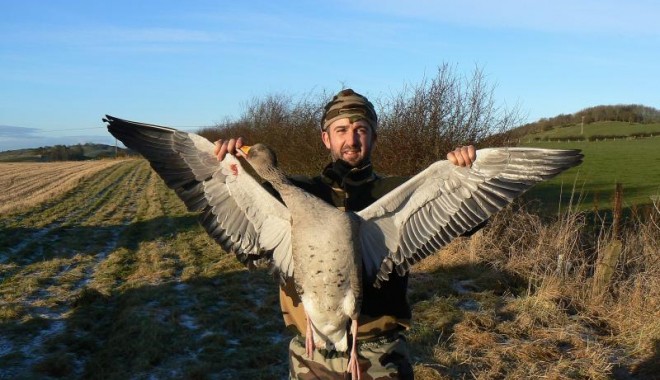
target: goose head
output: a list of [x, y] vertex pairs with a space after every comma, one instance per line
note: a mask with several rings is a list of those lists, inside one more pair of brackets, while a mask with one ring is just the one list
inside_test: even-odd
[[277, 169], [277, 158], [273, 150], [264, 144], [259, 143], [252, 146], [244, 145], [239, 149], [244, 157], [250, 165], [257, 173], [257, 174], [263, 178], [267, 178], [269, 172]]

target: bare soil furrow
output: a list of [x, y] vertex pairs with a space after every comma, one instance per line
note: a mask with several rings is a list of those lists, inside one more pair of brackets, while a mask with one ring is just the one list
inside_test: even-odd
[[121, 197], [125, 197], [130, 196], [130, 193], [135, 191], [130, 186], [131, 182], [137, 175], [134, 169], [134, 164], [110, 177], [100, 186], [94, 187], [98, 192], [91, 198], [85, 198], [80, 200], [84, 202], [84, 206], [76, 210], [75, 215], [70, 215], [66, 217], [66, 225], [81, 225], [91, 219], [97, 219], [105, 215], [100, 215], [105, 209], [112, 208], [116, 209], [121, 203]]
[[0, 185], [8, 190], [0, 194], [0, 214], [14, 213], [47, 201], [76, 187], [80, 181], [122, 161], [116, 160], [107, 160], [94, 162], [79, 162], [62, 164], [58, 163], [30, 163], [18, 164], [25, 172], [17, 177], [14, 171], [18, 168], [12, 167], [8, 173], [3, 171], [8, 164], [0, 163]]
[[111, 191], [107, 192], [103, 197], [107, 199], [97, 199], [96, 203], [97, 207], [91, 210], [84, 220], [82, 219], [77, 222], [82, 225], [92, 225], [96, 226], [109, 225], [114, 225], [118, 220], [122, 224], [128, 221], [135, 216], [137, 205], [146, 185], [149, 176], [147, 171], [139, 167], [131, 167], [130, 171], [122, 177], [116, 185], [110, 187]]
[[[13, 259], [21, 264], [16, 266], [13, 275], [3, 274], [4, 282], [0, 284], [0, 295], [9, 301], [5, 305], [18, 311], [23, 318], [41, 320], [40, 327], [33, 329], [20, 342], [12, 341], [13, 351], [20, 357], [4, 370], [0, 370], [0, 377], [23, 373], [37, 363], [34, 359], [44, 355], [44, 342], [54, 339], [64, 331], [66, 318], [79, 294], [85, 290], [100, 263], [116, 248], [121, 234], [134, 218], [144, 189], [150, 180], [150, 172], [138, 162], [130, 162], [112, 170], [103, 172], [86, 182], [86, 187], [68, 193], [57, 203], [62, 204], [71, 203], [79, 205], [74, 210], [62, 206], [61, 210], [70, 210], [63, 217], [60, 211], [51, 223], [34, 232], [3, 256], [4, 260]], [[12, 291], [4, 285], [7, 281], [25, 289], [19, 294], [8, 294]], [[83, 366], [84, 359], [76, 359], [78, 366]], [[21, 256], [20, 260], [16, 259], [17, 254]], [[79, 368], [73, 372], [81, 372]]]
[[[16, 257], [23, 262], [30, 261], [34, 253], [54, 251], [53, 246], [57, 245], [63, 226], [71, 226], [95, 213], [98, 204], [103, 203], [109, 193], [121, 188], [118, 184], [135, 163], [129, 162], [125, 165], [114, 166], [100, 172], [86, 180], [78, 190], [72, 190], [56, 200], [49, 202], [26, 214], [16, 216], [7, 223], [0, 223], [0, 263]], [[39, 228], [30, 227], [26, 226], [38, 224]], [[78, 240], [86, 237], [78, 236]], [[32, 222], [35, 218], [39, 222]]]
[[120, 237], [129, 224], [135, 219], [138, 205], [152, 173], [143, 167], [136, 167], [121, 185], [121, 188], [125, 190], [114, 198], [121, 198], [118, 200], [113, 199], [105, 203], [94, 217], [92, 221], [85, 221], [80, 225], [92, 225], [96, 226], [95, 231], [101, 231], [106, 233], [95, 235], [92, 240], [100, 242], [102, 245], [99, 250], [97, 246], [93, 248], [95, 253], [93, 261], [85, 270], [83, 278], [77, 283], [74, 289], [78, 290], [88, 285], [93, 278], [101, 262], [113, 251], [117, 248]]
[[55, 172], [44, 173], [41, 175], [36, 175], [21, 182], [8, 187], [4, 196], [0, 196], [0, 201], [7, 202], [12, 198], [13, 209], [17, 209], [22, 205], [27, 205], [34, 204], [34, 199], [42, 196], [45, 194], [54, 194], [59, 192], [58, 186], [69, 183], [80, 178], [81, 174], [77, 170], [60, 174]]

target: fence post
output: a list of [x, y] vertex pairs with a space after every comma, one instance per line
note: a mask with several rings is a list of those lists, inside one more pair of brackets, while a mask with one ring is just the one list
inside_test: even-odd
[[622, 251], [622, 243], [620, 239], [620, 231], [622, 212], [623, 187], [621, 183], [617, 183], [615, 188], [613, 213], [612, 240], [601, 250], [599, 250], [592, 286], [592, 297], [601, 297], [608, 289], [617, 266], [618, 260]]

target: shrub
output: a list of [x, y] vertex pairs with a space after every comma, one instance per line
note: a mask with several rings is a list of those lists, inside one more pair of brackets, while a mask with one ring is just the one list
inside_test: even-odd
[[[406, 87], [398, 93], [388, 98], [370, 98], [379, 110], [378, 140], [373, 158], [374, 164], [378, 171], [387, 174], [411, 175], [439, 159], [444, 159], [446, 153], [458, 145], [475, 144], [482, 146], [496, 146], [510, 143], [511, 137], [508, 131], [521, 120], [517, 109], [508, 110], [496, 105], [494, 98], [494, 86], [487, 84], [482, 70], [476, 69], [470, 78], [460, 77], [452, 66], [445, 64], [438, 68], [437, 75], [418, 84]], [[239, 136], [250, 142], [263, 142], [274, 148], [284, 169], [290, 173], [315, 174], [328, 162], [328, 154], [320, 139], [320, 121], [323, 107], [335, 92], [309, 93], [299, 99], [285, 94], [275, 94], [253, 99], [247, 103], [242, 115], [236, 120], [228, 120], [212, 128], [208, 128], [198, 132], [210, 140]]]

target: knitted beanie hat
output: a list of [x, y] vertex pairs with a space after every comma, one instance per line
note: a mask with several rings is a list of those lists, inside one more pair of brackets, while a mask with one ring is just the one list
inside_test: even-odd
[[367, 120], [371, 126], [374, 133], [377, 123], [377, 115], [372, 103], [365, 97], [355, 92], [351, 89], [344, 89], [334, 96], [330, 102], [326, 104], [322, 120], [322, 129], [324, 132], [333, 121], [343, 118], [349, 118], [351, 122], [363, 119]]

